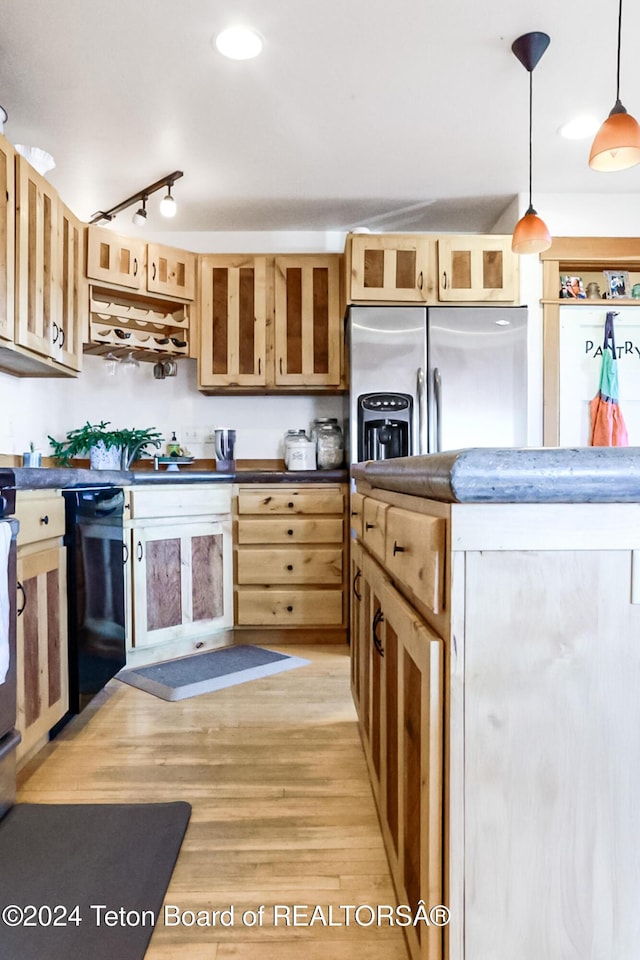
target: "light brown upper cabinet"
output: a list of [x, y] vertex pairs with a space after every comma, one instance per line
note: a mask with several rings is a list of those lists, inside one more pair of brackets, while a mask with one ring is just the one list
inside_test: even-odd
[[84, 275], [84, 234], [87, 226], [76, 218], [68, 208], [60, 203], [58, 222], [58, 256], [60, 267], [60, 283], [59, 287], [60, 308], [58, 314], [59, 318], [54, 327], [52, 353], [54, 359], [71, 369], [80, 371], [82, 363], [82, 329], [83, 317], [86, 310], [86, 283]]
[[138, 290], [143, 288], [143, 276], [145, 265], [146, 244], [138, 238], [121, 235], [103, 227], [89, 225], [88, 230], [87, 259], [87, 276], [92, 279]]
[[189, 252], [150, 242], [147, 247], [147, 289], [151, 292], [193, 301], [195, 294], [195, 255]]
[[14, 241], [15, 219], [15, 154], [12, 145], [0, 134], [0, 340], [12, 341], [14, 334]]
[[518, 257], [511, 252], [511, 237], [502, 235], [472, 235], [398, 234], [376, 235], [352, 234], [347, 237], [346, 254], [349, 302], [404, 303], [450, 303], [517, 302], [519, 297]]
[[141, 239], [120, 234], [104, 227], [89, 224], [87, 250], [87, 276], [102, 283], [189, 301], [194, 299], [195, 289], [195, 254], [155, 243], [146, 243]]
[[337, 254], [306, 254], [294, 256], [208, 255], [200, 259], [199, 302], [199, 389], [204, 392], [231, 391], [247, 393], [310, 390], [338, 391], [343, 388], [343, 296], [340, 291], [341, 256]]
[[434, 281], [436, 266], [434, 240], [424, 235], [373, 235], [358, 234], [349, 236], [347, 246], [347, 264], [350, 299], [356, 301], [425, 302], [434, 296]]
[[342, 313], [340, 309], [340, 272], [338, 256], [328, 255], [279, 256], [275, 257], [275, 381], [276, 385], [309, 386], [337, 386], [341, 383], [342, 325]]
[[477, 302], [490, 301], [516, 302], [519, 295], [518, 276], [518, 258], [511, 250], [511, 237], [499, 235], [479, 236], [470, 235], [458, 236], [438, 237], [438, 297], [440, 301], [460, 302], [469, 301]]
[[200, 389], [225, 387], [266, 388], [266, 330], [267, 318], [266, 257], [241, 255], [213, 255], [202, 257], [200, 263], [200, 284], [199, 297], [200, 321], [198, 376]]

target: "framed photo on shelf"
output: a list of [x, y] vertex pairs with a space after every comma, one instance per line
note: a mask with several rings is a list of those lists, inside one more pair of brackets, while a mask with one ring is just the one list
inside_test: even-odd
[[561, 275], [560, 299], [566, 299], [570, 298], [579, 299], [584, 299], [586, 295], [582, 278], [578, 276]]
[[628, 271], [603, 271], [607, 287], [607, 296], [612, 299], [621, 298], [627, 298], [631, 296]]

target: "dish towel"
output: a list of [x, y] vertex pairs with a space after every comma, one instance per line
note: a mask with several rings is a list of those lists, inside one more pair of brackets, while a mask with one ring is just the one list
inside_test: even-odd
[[9, 669], [10, 650], [9, 645], [9, 595], [8, 572], [9, 553], [11, 541], [11, 527], [9, 523], [0, 522], [0, 685], [4, 683]]

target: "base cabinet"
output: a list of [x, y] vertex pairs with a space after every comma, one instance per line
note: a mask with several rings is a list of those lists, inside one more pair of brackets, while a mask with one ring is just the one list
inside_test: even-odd
[[333, 630], [336, 637], [345, 638], [345, 583], [347, 574], [344, 537], [346, 489], [338, 484], [297, 485], [238, 486], [236, 500], [237, 547], [236, 552], [236, 623], [238, 627], [308, 628], [320, 631]]
[[19, 492], [17, 497], [16, 516], [20, 523], [17, 544], [16, 655], [17, 677], [17, 727], [22, 737], [16, 756], [18, 763], [25, 762], [47, 739], [49, 732], [68, 710], [67, 604], [66, 587], [66, 549], [62, 544], [64, 529], [64, 501], [59, 491]]
[[207, 486], [179, 486], [171, 487], [138, 487], [127, 492], [124, 538], [127, 650], [127, 663], [139, 663], [155, 659], [167, 659], [196, 647], [217, 645], [225, 630], [233, 626], [232, 546], [231, 538], [230, 489]]

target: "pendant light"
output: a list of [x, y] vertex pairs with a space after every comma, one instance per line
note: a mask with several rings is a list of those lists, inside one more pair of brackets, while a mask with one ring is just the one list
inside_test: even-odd
[[512, 51], [529, 73], [529, 206], [525, 214], [516, 225], [512, 239], [512, 250], [517, 254], [526, 254], [537, 253], [549, 248], [551, 244], [551, 236], [546, 225], [538, 216], [532, 204], [532, 77], [533, 71], [550, 43], [549, 35], [541, 32], [531, 32], [516, 39], [512, 45]]
[[619, 1], [617, 57], [616, 101], [608, 117], [601, 126], [594, 139], [589, 158], [589, 166], [596, 171], [609, 172], [625, 169], [640, 163], [640, 125], [626, 110], [620, 100], [620, 68], [622, 0]]

